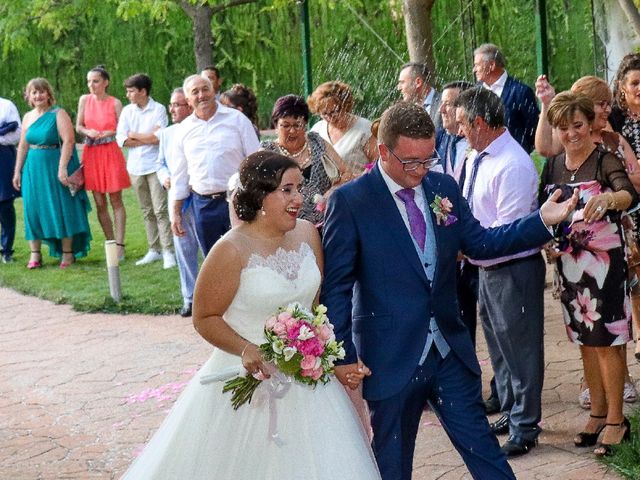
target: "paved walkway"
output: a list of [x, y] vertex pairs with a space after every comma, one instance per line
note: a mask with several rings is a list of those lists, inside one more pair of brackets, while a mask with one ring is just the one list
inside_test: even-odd
[[[0, 289], [0, 479], [117, 479], [162, 420], [174, 400], [194, 372], [209, 356], [210, 348], [194, 331], [189, 321], [176, 316], [154, 317], [133, 315], [123, 316], [76, 313], [68, 307], [20, 295], [8, 289]], [[586, 420], [588, 414], [577, 407], [576, 398], [581, 375], [577, 349], [566, 341], [557, 301], [547, 297], [546, 378], [543, 400], [543, 429], [539, 447], [526, 456], [511, 462], [519, 479], [608, 480], [620, 478], [595, 460], [590, 451], [574, 448], [571, 437]], [[414, 480], [471, 478], [433, 415], [425, 414], [419, 434], [414, 473]], [[479, 355], [484, 370], [490, 374], [485, 347], [481, 344]], [[640, 366], [631, 362], [631, 372], [640, 378]]]

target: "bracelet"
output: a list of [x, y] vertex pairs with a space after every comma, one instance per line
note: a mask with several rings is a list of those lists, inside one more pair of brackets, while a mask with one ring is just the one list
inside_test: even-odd
[[247, 342], [242, 351], [240, 356], [242, 361], [243, 355], [244, 357], [245, 352], [249, 345], [251, 345], [251, 342]]

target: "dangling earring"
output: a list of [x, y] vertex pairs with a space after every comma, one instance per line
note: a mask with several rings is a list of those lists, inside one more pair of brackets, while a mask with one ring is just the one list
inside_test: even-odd
[[266, 213], [263, 207], [262, 207], [260, 211], [262, 216], [265, 216], [266, 214]]

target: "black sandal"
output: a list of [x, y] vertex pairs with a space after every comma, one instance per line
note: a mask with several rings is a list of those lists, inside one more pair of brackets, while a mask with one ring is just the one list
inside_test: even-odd
[[612, 444], [600, 443], [596, 449], [594, 450], [594, 454], [598, 457], [603, 457], [612, 455], [612, 445], [618, 445], [628, 441], [631, 439], [631, 426], [629, 420], [625, 417], [623, 421], [619, 424], [611, 424], [607, 423], [606, 426], [626, 427], [625, 431], [621, 440], [618, 444]]
[[[597, 442], [599, 436], [604, 429], [606, 425], [606, 423], [597, 429], [596, 432], [588, 433], [583, 431], [577, 434], [574, 438], [574, 443], [576, 447], [587, 447], [594, 446]], [[602, 416], [598, 416], [590, 415], [590, 418], [599, 419], [606, 419], [606, 415]]]

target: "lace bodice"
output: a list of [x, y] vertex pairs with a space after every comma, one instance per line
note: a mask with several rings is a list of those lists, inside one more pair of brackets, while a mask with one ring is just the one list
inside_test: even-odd
[[301, 243], [296, 250], [286, 250], [279, 247], [274, 254], [263, 256], [257, 253], [252, 253], [240, 276], [240, 283], [235, 297], [224, 316], [225, 321], [239, 334], [248, 340], [257, 344], [263, 343], [264, 339], [263, 330], [265, 321], [282, 306], [297, 302], [306, 307], [310, 307], [317, 293], [321, 278], [313, 251], [307, 243]]

